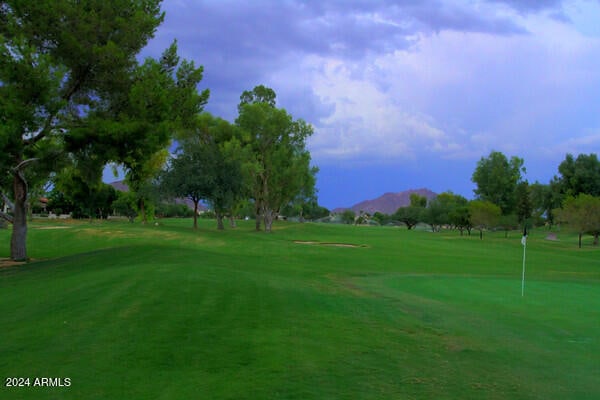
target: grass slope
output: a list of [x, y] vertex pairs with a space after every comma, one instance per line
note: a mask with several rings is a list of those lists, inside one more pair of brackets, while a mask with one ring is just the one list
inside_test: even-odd
[[[237, 399], [600, 399], [600, 253], [591, 246], [578, 250], [575, 238], [560, 234], [561, 242], [544, 241], [544, 232], [534, 233], [528, 242], [526, 294], [520, 297], [522, 248], [519, 235], [489, 234], [482, 241], [453, 232], [435, 234], [398, 229], [304, 224], [282, 224], [270, 235], [252, 232], [250, 224], [224, 232], [214, 231], [212, 221], [204, 221], [199, 232], [192, 231], [188, 220], [169, 220], [157, 227], [116, 223], [68, 224], [61, 230], [39, 223], [30, 227], [30, 253], [37, 261], [24, 266], [0, 268], [0, 357], [1, 399], [162, 399], [185, 398]], [[7, 377], [53, 377], [71, 378], [70, 387], [4, 387]], [[8, 243], [9, 231], [0, 231], [0, 242]], [[335, 243], [354, 244], [359, 247], [337, 247]], [[324, 244], [299, 244], [294, 241], [317, 242]]]

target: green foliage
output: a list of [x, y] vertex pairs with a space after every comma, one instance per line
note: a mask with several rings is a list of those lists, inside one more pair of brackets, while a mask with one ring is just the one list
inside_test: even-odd
[[341, 216], [341, 222], [344, 224], [354, 224], [356, 217], [356, 215], [354, 211], [350, 210], [345, 210], [341, 213], [340, 218]]
[[[48, 180], [50, 174], [62, 170], [62, 160], [87, 160], [84, 167], [95, 171], [80, 172], [81, 176], [99, 173], [108, 160], [122, 163], [132, 175], [154, 153], [167, 145], [172, 129], [184, 123], [189, 114], [198, 112], [209, 93], [197, 94], [196, 85], [201, 78], [202, 68], [194, 68], [192, 63], [183, 62], [176, 71], [175, 45], [168, 49], [160, 62], [148, 59], [140, 66], [136, 58], [164, 18], [159, 0], [133, 0], [75, 2], [68, 0], [45, 2], [10, 0], [0, 3], [0, 140], [3, 151], [0, 158], [0, 190], [5, 193], [12, 179], [14, 206], [13, 236], [11, 240], [11, 258], [26, 259], [26, 221], [24, 217], [29, 188]], [[85, 183], [92, 189], [94, 182]]]
[[270, 231], [273, 220], [285, 205], [289, 203], [297, 196], [309, 197], [314, 191], [316, 169], [310, 167], [310, 154], [306, 149], [306, 140], [313, 132], [313, 128], [303, 120], [295, 120], [283, 109], [275, 108], [275, 93], [270, 89], [259, 86], [251, 92], [245, 92], [242, 96], [236, 123], [243, 131], [244, 144], [250, 151], [252, 162], [248, 169], [250, 173], [251, 191], [258, 216], [264, 219], [265, 231]]
[[472, 181], [478, 186], [474, 191], [479, 200], [488, 201], [499, 206], [503, 214], [509, 214], [515, 211], [516, 203], [516, 192], [517, 186], [522, 180], [522, 173], [525, 172], [524, 163], [523, 159], [513, 156], [509, 161], [502, 152], [492, 151], [488, 157], [482, 157], [477, 164], [477, 166], [472, 176]]
[[[113, 187], [100, 181], [100, 177], [93, 174], [86, 173], [96, 169], [78, 168], [77, 164], [69, 168], [63, 170], [55, 179], [55, 186], [49, 198], [49, 209], [60, 208], [64, 213], [71, 212], [74, 218], [106, 218], [112, 214], [112, 204], [117, 198], [117, 193]], [[82, 159], [81, 163], [86, 163]]]
[[497, 223], [497, 227], [505, 231], [505, 237], [508, 237], [508, 232], [517, 229], [521, 226], [527, 222], [524, 220], [519, 222], [519, 217], [513, 213], [509, 215], [502, 215], [498, 218]]
[[157, 216], [161, 218], [170, 218], [177, 217], [182, 218], [193, 217], [193, 212], [186, 204], [182, 204], [166, 203], [162, 202], [157, 205], [155, 211]]
[[[196, 208], [200, 200], [205, 200], [210, 203], [218, 217], [218, 228], [223, 230], [222, 219], [226, 211], [232, 208], [239, 201], [244, 189], [242, 169], [242, 161], [229, 153], [233, 141], [237, 141], [235, 130], [227, 121], [204, 114], [198, 119], [195, 133], [181, 139], [181, 144], [175, 156], [170, 162], [162, 178], [163, 191], [175, 197], [186, 197], [193, 201]], [[198, 226], [194, 217], [194, 229]]]
[[112, 202], [112, 207], [116, 215], [121, 216], [127, 217], [130, 222], [134, 222], [135, 217], [138, 215], [138, 209], [137, 205], [138, 201], [136, 194], [130, 191], [125, 192], [117, 192], [117, 198]]
[[600, 162], [594, 152], [588, 155], [581, 154], [574, 158], [572, 154], [567, 154], [565, 159], [558, 168], [561, 177], [555, 177], [554, 182], [559, 188], [560, 192], [568, 196], [576, 196], [582, 193], [594, 196], [600, 196]]
[[531, 199], [532, 213], [534, 220], [547, 222], [551, 225], [555, 223], [555, 217], [554, 210], [562, 206], [563, 196], [560, 192], [559, 186], [556, 181], [553, 181], [549, 184], [543, 184], [536, 182], [529, 186]]
[[411, 193], [410, 198], [410, 206], [414, 207], [418, 207], [425, 208], [427, 205], [427, 197], [419, 195], [418, 193]]
[[463, 226], [458, 217], [458, 208], [462, 207], [464, 208], [467, 204], [467, 200], [463, 197], [450, 192], [445, 192], [440, 194], [434, 199], [430, 201], [422, 215], [422, 222], [429, 224], [434, 232], [439, 231], [442, 225], [458, 225]]
[[600, 233], [600, 197], [596, 197], [585, 193], [580, 193], [577, 197], [569, 196], [565, 201], [559, 216], [560, 220], [566, 222], [569, 226], [580, 234], [580, 248], [581, 246], [581, 234], [586, 233], [594, 235], [594, 245], [598, 245]]
[[531, 191], [528, 182], [521, 182], [518, 183], [515, 191], [516, 205], [515, 209], [518, 223], [523, 224], [531, 218], [533, 210], [532, 197]]
[[476, 228], [480, 231], [480, 238], [483, 238], [483, 229], [491, 229], [497, 225], [502, 214], [501, 208], [492, 202], [479, 200], [474, 200], [469, 203], [469, 213], [472, 226]]
[[241, 112], [241, 107], [245, 104], [264, 103], [272, 107], [276, 107], [276, 94], [273, 89], [266, 87], [263, 85], [258, 85], [251, 91], [245, 90], [240, 97], [240, 102], [238, 107], [238, 111]]
[[391, 223], [393, 221], [391, 216], [378, 211], [374, 213], [372, 218], [380, 225], [387, 225]]
[[400, 222], [405, 224], [408, 230], [410, 230], [423, 220], [423, 215], [425, 208], [421, 206], [415, 206], [411, 205], [406, 207], [400, 207], [393, 216], [393, 219]]

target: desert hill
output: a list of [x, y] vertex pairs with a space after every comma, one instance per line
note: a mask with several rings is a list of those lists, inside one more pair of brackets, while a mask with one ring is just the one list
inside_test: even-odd
[[366, 200], [358, 203], [350, 207], [344, 208], [337, 208], [332, 211], [334, 213], [338, 213], [348, 209], [352, 210], [356, 213], [365, 212], [373, 215], [376, 211], [386, 214], [393, 214], [398, 208], [410, 205], [410, 195], [415, 193], [425, 197], [429, 200], [434, 198], [438, 195], [431, 190], [424, 188], [420, 189], [412, 189], [396, 193], [386, 193], [379, 197], [371, 200]]

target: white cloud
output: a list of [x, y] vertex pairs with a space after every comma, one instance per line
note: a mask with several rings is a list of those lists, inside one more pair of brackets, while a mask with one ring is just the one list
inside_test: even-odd
[[564, 143], [566, 137], [587, 137], [585, 132], [600, 127], [600, 118], [590, 115], [584, 107], [600, 100], [597, 94], [600, 84], [600, 39], [583, 35], [571, 25], [539, 14], [514, 17], [532, 33], [528, 35], [509, 36], [447, 30], [434, 35], [420, 35], [415, 46], [407, 50], [397, 50], [353, 61], [322, 56], [308, 56], [303, 62], [312, 69], [306, 80], [321, 101], [335, 105], [335, 113], [315, 123], [317, 132], [310, 145], [317, 160], [338, 159], [369, 159], [373, 161], [413, 159], [419, 154], [450, 159], [476, 159], [494, 149], [525, 157], [542, 152], [540, 143]]

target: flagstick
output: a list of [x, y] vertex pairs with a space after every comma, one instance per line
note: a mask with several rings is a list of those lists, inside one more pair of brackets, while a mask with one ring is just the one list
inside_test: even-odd
[[525, 268], [526, 250], [526, 238], [523, 242], [523, 261], [522, 280], [522, 297], [524, 296], [524, 292], [525, 276]]

